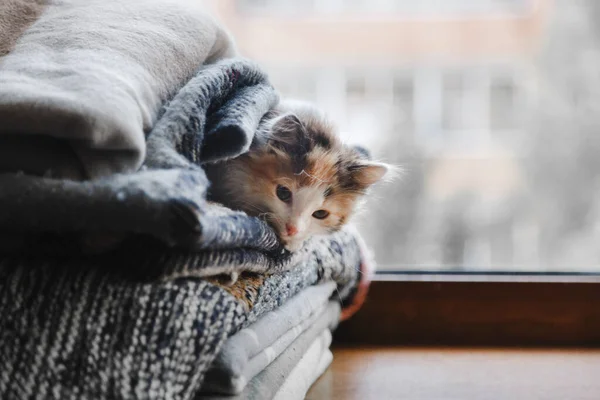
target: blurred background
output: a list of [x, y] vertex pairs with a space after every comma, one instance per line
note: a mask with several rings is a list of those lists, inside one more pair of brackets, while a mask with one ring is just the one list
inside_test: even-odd
[[600, 0], [205, 0], [233, 33], [243, 55], [261, 62], [283, 96], [309, 100], [318, 104], [337, 123], [345, 142], [367, 146], [377, 159], [403, 166], [404, 175], [391, 184], [379, 186], [356, 221], [376, 254], [380, 269], [409, 270], [520, 271], [548, 272], [565, 271], [600, 272]]

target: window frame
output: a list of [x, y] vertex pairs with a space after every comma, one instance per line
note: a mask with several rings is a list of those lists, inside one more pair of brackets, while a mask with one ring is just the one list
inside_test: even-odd
[[395, 272], [385, 271], [374, 276], [365, 304], [353, 317], [341, 324], [335, 334], [336, 342], [341, 344], [382, 345], [490, 346], [600, 347], [600, 274], [586, 273], [449, 273]]

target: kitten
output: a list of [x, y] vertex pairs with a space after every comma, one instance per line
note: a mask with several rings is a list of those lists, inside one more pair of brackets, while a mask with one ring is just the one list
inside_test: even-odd
[[337, 231], [347, 222], [369, 187], [383, 178], [390, 167], [385, 164], [369, 161], [357, 150], [342, 144], [333, 127], [319, 110], [306, 103], [288, 101], [282, 103], [262, 120], [249, 152], [230, 160], [206, 166], [207, 174], [212, 184], [209, 190], [209, 198], [231, 208], [241, 210], [250, 215], [262, 217], [275, 229], [287, 250], [294, 251], [300, 248], [306, 239], [312, 236]]

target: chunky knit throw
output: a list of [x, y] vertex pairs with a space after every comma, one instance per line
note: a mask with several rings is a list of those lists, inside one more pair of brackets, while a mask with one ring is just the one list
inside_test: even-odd
[[104, 266], [76, 258], [53, 260], [35, 258], [5, 257], [0, 264], [0, 399], [191, 399], [199, 391], [205, 372], [228, 337], [266, 312], [278, 307], [305, 287], [326, 280], [336, 280], [340, 286], [339, 299], [348, 299], [355, 285], [357, 268], [360, 258], [351, 235], [340, 234], [317, 244], [310, 256], [286, 272], [261, 277], [243, 274], [233, 286], [225, 286], [217, 280], [206, 281], [189, 277], [166, 281], [140, 282], [117, 272], [105, 273]]

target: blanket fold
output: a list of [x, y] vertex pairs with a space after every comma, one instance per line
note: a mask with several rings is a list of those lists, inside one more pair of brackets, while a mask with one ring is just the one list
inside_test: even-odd
[[[6, 173], [0, 175], [0, 186], [7, 189], [0, 194], [0, 229], [6, 232], [25, 233], [78, 233], [143, 234], [155, 237], [171, 245], [193, 246], [197, 248], [254, 246], [268, 251], [277, 248], [276, 238], [267, 226], [261, 221], [207, 202], [205, 198], [209, 183], [201, 167], [202, 154], [211, 159], [217, 157], [233, 157], [247, 150], [260, 119], [277, 102], [277, 96], [266, 77], [255, 64], [244, 60], [232, 59], [204, 68], [172, 100], [149, 136], [147, 157], [144, 170], [129, 174], [119, 174], [91, 181], [80, 182]], [[211, 123], [210, 137], [226, 136], [228, 146], [217, 150], [211, 145], [202, 149], [206, 119]], [[214, 112], [221, 103], [233, 114], [227, 115]], [[220, 228], [229, 224], [237, 232], [227, 232]], [[244, 226], [252, 231], [252, 235], [243, 236]]]
[[326, 370], [333, 360], [333, 355], [329, 347], [332, 340], [331, 331], [325, 330], [311, 345], [307, 351], [297, 364], [274, 396], [274, 400], [303, 400], [311, 387]]
[[[325, 332], [333, 330], [337, 325], [340, 314], [340, 304], [332, 300], [312, 326], [304, 332], [280, 355], [266, 368], [249, 382], [242, 393], [234, 396], [201, 394], [195, 399], [218, 400], [258, 400], [273, 399], [282, 388], [282, 395], [293, 388], [286, 384], [288, 378], [300, 363], [304, 355], [310, 350], [312, 345], [316, 342], [317, 350], [322, 350], [329, 347], [331, 335]], [[325, 359], [323, 363], [325, 369], [327, 364]]]
[[336, 287], [332, 281], [305, 289], [282, 306], [264, 315], [255, 323], [229, 338], [207, 372], [202, 391], [227, 394], [238, 394], [242, 392], [247, 382], [263, 370], [277, 357], [303, 332], [312, 325], [324, 309]]
[[[151, 129], [164, 102], [188, 81], [202, 64], [211, 64], [235, 54], [235, 47], [226, 30], [208, 14], [201, 2], [181, 0], [129, 0], [126, 6], [119, 0], [62, 0], [30, 1], [27, 7], [23, 1], [8, 0], [0, 3], [0, 14], [3, 24], [0, 38], [11, 42], [0, 46], [12, 49], [0, 61], [0, 159], [11, 158], [10, 170], [45, 170], [44, 165], [32, 165], [33, 159], [24, 155], [25, 164], [14, 156], [12, 136], [40, 135], [57, 139], [74, 150], [73, 164], [64, 165], [56, 160], [69, 175], [93, 178], [137, 170], [145, 159], [145, 134]], [[30, 151], [47, 155], [43, 161], [54, 158], [53, 149], [32, 140]], [[17, 39], [9, 32], [22, 32]], [[25, 21], [31, 25], [23, 30]]]

